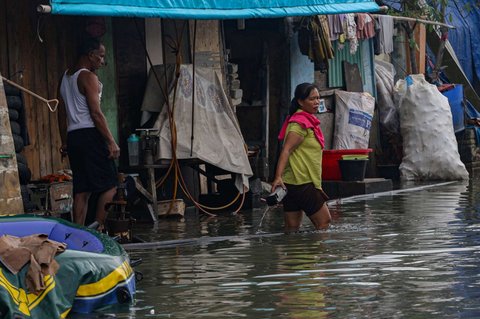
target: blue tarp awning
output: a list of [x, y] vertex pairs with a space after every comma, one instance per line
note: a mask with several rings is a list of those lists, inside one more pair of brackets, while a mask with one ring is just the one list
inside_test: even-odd
[[155, 17], [177, 19], [237, 19], [260, 18], [274, 18], [292, 16], [305, 16], [321, 14], [333, 14], [355, 12], [374, 12], [379, 10], [375, 1], [369, 0], [109, 0], [51, 0], [52, 14], [69, 15], [110, 16], [136, 17], [151, 18]]
[[[453, 30], [449, 30], [449, 40], [454, 50], [467, 77], [470, 82], [479, 85], [475, 82], [480, 80], [480, 30], [479, 26], [480, 20], [480, 8], [477, 6], [471, 3], [471, 0], [459, 0], [447, 6], [447, 16], [452, 18], [449, 23], [457, 27]], [[470, 6], [469, 10], [465, 9]]]

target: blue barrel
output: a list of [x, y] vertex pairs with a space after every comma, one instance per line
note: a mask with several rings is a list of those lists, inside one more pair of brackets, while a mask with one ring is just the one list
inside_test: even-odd
[[463, 99], [464, 95], [463, 90], [463, 85], [457, 83], [454, 88], [444, 92], [443, 91], [443, 95], [447, 97], [449, 101], [450, 106], [452, 115], [454, 129], [455, 133], [464, 130], [465, 126], [464, 125], [464, 116]]

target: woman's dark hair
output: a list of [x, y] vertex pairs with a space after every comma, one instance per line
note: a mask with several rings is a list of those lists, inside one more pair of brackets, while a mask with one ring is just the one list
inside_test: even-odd
[[86, 37], [80, 44], [77, 51], [78, 57], [88, 55], [91, 51], [98, 50], [102, 44], [103, 43], [99, 40], [101, 39], [90, 37]]
[[295, 90], [294, 95], [294, 96], [291, 102], [291, 104], [289, 108], [289, 115], [293, 115], [300, 107], [298, 100], [305, 100], [310, 94], [313, 89], [315, 89], [319, 90], [317, 86], [315, 84], [309, 83], [302, 83], [298, 85], [297, 86]]

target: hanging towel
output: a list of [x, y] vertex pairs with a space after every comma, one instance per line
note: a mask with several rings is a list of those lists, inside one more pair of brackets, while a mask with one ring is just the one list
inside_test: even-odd
[[320, 128], [320, 121], [312, 114], [303, 111], [299, 111], [290, 116], [287, 117], [283, 124], [278, 137], [279, 141], [284, 139], [288, 124], [294, 122], [301, 125], [302, 128], [307, 129], [312, 129], [316, 138], [320, 144], [323, 150], [324, 146], [324, 138], [323, 133]]

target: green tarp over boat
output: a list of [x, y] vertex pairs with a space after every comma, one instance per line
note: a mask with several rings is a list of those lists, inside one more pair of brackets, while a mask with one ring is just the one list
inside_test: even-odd
[[52, 276], [48, 275], [43, 277], [45, 289], [36, 294], [28, 291], [25, 279], [30, 263], [26, 264], [17, 274], [13, 274], [4, 264], [0, 262], [0, 318], [64, 318], [71, 312], [86, 313], [111, 305], [115, 305], [132, 301], [135, 293], [135, 276], [129, 262], [129, 257], [121, 246], [110, 237], [92, 230], [59, 219], [34, 217], [26, 215], [12, 217], [0, 217], [0, 235], [23, 237], [35, 234], [45, 234], [52, 240], [65, 243], [67, 248], [64, 252], [57, 255], [55, 259], [60, 266], [56, 274]]

